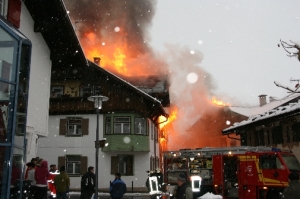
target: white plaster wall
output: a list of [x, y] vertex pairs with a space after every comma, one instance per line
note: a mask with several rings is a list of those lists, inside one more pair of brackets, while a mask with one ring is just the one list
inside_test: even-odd
[[27, 121], [27, 126], [33, 127], [33, 131], [41, 135], [47, 136], [48, 132], [48, 124], [49, 106], [50, 84], [51, 70], [50, 51], [41, 34], [34, 32], [34, 23], [26, 7], [22, 1], [21, 21], [19, 30], [32, 42], [31, 67], [30, 71], [29, 94], [28, 114]]
[[[38, 149], [37, 156], [44, 159], [48, 161], [48, 164], [58, 164], [58, 156], [64, 156], [68, 154], [78, 154], [84, 156], [88, 156], [88, 166], [95, 166], [95, 151], [94, 142], [96, 139], [95, 131], [96, 133], [96, 115], [76, 115], [77, 117], [81, 116], [84, 118], [89, 118], [89, 135], [81, 137], [71, 137], [59, 136], [59, 123], [62, 118], [70, 117], [70, 115], [61, 115], [57, 116], [49, 116], [49, 133], [48, 137], [42, 138], [39, 139], [39, 145]], [[111, 167], [111, 156], [115, 156], [118, 154], [130, 154], [134, 155], [134, 176], [122, 176], [122, 178], [129, 188], [131, 187], [133, 181], [133, 187], [145, 187], [145, 183], [148, 176], [147, 170], [149, 170], [149, 161], [150, 157], [149, 152], [102, 152], [100, 149], [99, 156], [99, 188], [108, 188], [110, 181], [114, 180], [114, 175], [110, 175]], [[80, 177], [71, 177], [71, 188], [80, 188]], [[103, 139], [103, 115], [99, 115], [99, 139]]]

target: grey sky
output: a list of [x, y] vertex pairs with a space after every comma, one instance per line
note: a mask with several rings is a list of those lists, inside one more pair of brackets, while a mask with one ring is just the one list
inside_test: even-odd
[[281, 39], [285, 41], [300, 41], [300, 16], [299, 11], [300, 5], [300, 1], [296, 0], [263, 0], [240, 1], [236, 0], [224, 1], [211, 0], [207, 1], [201, 0], [158, 0], [156, 5], [155, 14], [150, 31], [151, 44], [155, 51], [161, 52], [165, 51], [165, 44], [173, 44], [185, 47], [196, 52], [200, 51], [204, 56], [203, 62], [198, 65], [210, 74], [214, 83], [217, 88], [215, 91], [217, 97], [233, 105], [241, 105], [241, 103], [251, 105], [258, 105], [258, 95], [263, 94], [280, 98], [284, 97], [289, 93], [285, 90], [274, 85], [273, 81], [278, 81], [282, 84], [292, 87], [297, 83], [290, 83], [290, 78], [300, 79], [300, 62], [295, 58], [288, 58], [283, 48], [277, 46]]

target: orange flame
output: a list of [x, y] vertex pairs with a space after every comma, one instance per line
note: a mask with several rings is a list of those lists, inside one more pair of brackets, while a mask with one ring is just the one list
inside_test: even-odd
[[211, 101], [212, 101], [213, 104], [220, 106], [230, 106], [230, 104], [228, 103], [224, 103], [223, 101], [219, 100], [217, 100], [215, 96], [213, 96]]
[[177, 119], [178, 109], [176, 108], [172, 111], [171, 112], [168, 118], [168, 120], [164, 116], [160, 116], [159, 119], [160, 122], [162, 122], [159, 126], [160, 129], [164, 128], [163, 127]]
[[[120, 37], [112, 39], [107, 37], [107, 41], [97, 37], [95, 33], [91, 32], [83, 34], [82, 45], [86, 56], [89, 60], [93, 60], [95, 56], [101, 58], [100, 66], [118, 75], [127, 76], [129, 77], [138, 75], [141, 76], [150, 76], [156, 74], [155, 70], [149, 70], [148, 64], [153, 61], [153, 57], [141, 54], [132, 48], [133, 43], [129, 44], [132, 46], [128, 46], [125, 40]], [[120, 32], [116, 34], [123, 34], [123, 32]]]

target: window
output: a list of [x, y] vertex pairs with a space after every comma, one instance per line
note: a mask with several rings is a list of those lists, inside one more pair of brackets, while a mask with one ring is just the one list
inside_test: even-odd
[[133, 133], [138, 134], [147, 135], [146, 126], [146, 120], [147, 122], [146, 118], [137, 118], [136, 116], [134, 124], [134, 130], [135, 132]]
[[80, 156], [67, 156], [66, 159], [66, 170], [68, 174], [80, 174]]
[[117, 156], [112, 156], [111, 159], [111, 174], [114, 174], [118, 172], [123, 175], [133, 175], [133, 162], [134, 156], [132, 155], [119, 155]]
[[259, 160], [260, 162], [260, 167], [263, 169], [277, 169], [281, 168], [281, 164], [279, 158], [277, 156], [271, 155], [266, 155], [268, 154], [260, 156]]
[[82, 122], [81, 118], [71, 118], [69, 119], [68, 120], [68, 130], [67, 135], [82, 135]]
[[6, 0], [0, 0], [0, 15], [5, 16], [6, 16], [6, 12], [7, 2]]
[[73, 118], [69, 117], [71, 118], [61, 119], [60, 118], [60, 122], [59, 135], [72, 136], [79, 136], [88, 135], [89, 133], [89, 119], [76, 117], [78, 118]]
[[52, 98], [61, 97], [64, 93], [64, 86], [53, 86], [51, 87], [51, 91], [50, 95]]
[[17, 120], [16, 131], [16, 135], [24, 135], [26, 126], [25, 124], [26, 122], [26, 115], [24, 114], [17, 114]]
[[130, 134], [130, 117], [114, 117], [114, 134]]
[[110, 117], [106, 117], [105, 120], [105, 134], [111, 134], [111, 118]]
[[88, 97], [93, 95], [93, 86], [89, 85], [87, 86], [81, 86], [80, 91], [80, 96], [84, 97]]
[[59, 168], [64, 165], [65, 165], [66, 169], [66, 173], [71, 176], [78, 176], [83, 174], [87, 172], [87, 156], [75, 155], [68, 155], [64, 156], [58, 157], [58, 168]]

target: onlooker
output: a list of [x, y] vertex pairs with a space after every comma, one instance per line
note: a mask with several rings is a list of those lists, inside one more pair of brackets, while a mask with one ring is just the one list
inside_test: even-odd
[[90, 166], [89, 168], [88, 166], [88, 171], [82, 176], [81, 181], [81, 199], [91, 199], [91, 198], [95, 191], [95, 180], [94, 167]]
[[30, 180], [31, 184], [30, 189], [30, 195], [33, 199], [34, 198], [35, 192], [35, 187], [36, 183], [35, 176], [35, 164], [31, 162], [30, 162], [28, 163], [27, 164], [28, 168], [29, 168], [27, 176], [27, 179], [25, 180]]
[[56, 190], [56, 195], [57, 199], [66, 199], [67, 197], [67, 192], [69, 191], [70, 181], [69, 177], [65, 172], [65, 166], [61, 166], [60, 169], [60, 174], [56, 175], [54, 179], [54, 183]]
[[115, 178], [113, 182], [111, 183], [110, 188], [110, 194], [112, 198], [113, 199], [121, 199], [126, 192], [127, 188], [125, 183], [121, 180], [121, 175], [120, 173], [116, 173], [115, 176]]
[[185, 174], [181, 173], [180, 173], [177, 180], [177, 186], [174, 191], [174, 198], [177, 199], [193, 199], [193, 193], [192, 188], [188, 185], [186, 181], [186, 177]]
[[300, 188], [299, 175], [296, 171], [292, 172], [288, 175], [289, 182], [289, 186], [287, 186], [284, 190], [282, 198], [285, 199], [294, 199], [299, 197], [300, 195]]
[[35, 196], [38, 196], [39, 198], [40, 199], [47, 199], [47, 180], [49, 176], [48, 167], [48, 162], [44, 160], [40, 163], [40, 167], [37, 167], [35, 171], [35, 177], [36, 183]]
[[27, 168], [25, 174], [25, 178], [23, 179], [27, 179], [28, 175], [29, 168], [28, 164], [30, 163], [34, 163], [32, 164], [36, 165], [37, 159], [36, 158], [32, 158], [31, 161], [26, 164]]

